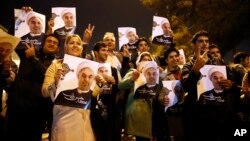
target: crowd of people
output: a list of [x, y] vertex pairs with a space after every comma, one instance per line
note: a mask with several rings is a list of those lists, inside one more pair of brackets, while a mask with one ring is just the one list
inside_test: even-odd
[[[42, 22], [36, 14], [30, 14], [27, 19], [27, 23], [30, 28], [30, 32], [22, 37], [18, 38], [1, 29], [0, 34], [0, 86], [1, 98], [4, 89], [8, 95], [6, 113], [0, 116], [0, 139], [8, 141], [18, 140], [33, 141], [41, 141], [43, 132], [49, 132], [49, 141], [121, 141], [121, 135], [131, 136], [137, 141], [225, 141], [234, 137], [236, 129], [249, 129], [246, 136], [250, 136], [250, 80], [250, 54], [246, 52], [238, 52], [234, 57], [231, 64], [226, 64], [222, 57], [219, 46], [210, 43], [208, 31], [200, 30], [194, 34], [192, 39], [193, 55], [185, 58], [190, 58], [184, 65], [180, 67], [180, 54], [174, 42], [173, 32], [168, 21], [163, 21], [164, 35], [158, 37], [154, 40], [162, 43], [165, 48], [163, 59], [150, 53], [151, 49], [158, 44], [151, 44], [147, 37], [133, 35], [130, 43], [124, 44], [120, 50], [116, 51], [116, 38], [112, 32], [106, 32], [102, 39], [93, 45], [91, 52], [86, 52], [94, 32], [95, 26], [89, 24], [81, 37], [72, 31], [76, 28], [72, 22], [73, 17], [69, 10], [64, 10], [62, 16], [65, 22], [65, 26], [52, 32], [52, 28], [55, 23], [52, 17], [48, 22], [49, 27], [47, 33], [42, 33], [41, 28]], [[77, 69], [78, 88], [61, 92], [58, 97], [55, 97], [58, 83], [66, 72], [62, 68], [64, 54], [87, 59], [100, 63], [110, 63], [111, 76], [102, 72], [95, 76], [92, 69], [80, 63]], [[202, 76], [200, 70], [206, 65], [225, 66], [227, 77], [215, 69], [209, 72], [209, 78], [214, 85], [213, 89], [202, 94], [199, 99], [197, 92], [197, 85]], [[178, 79], [181, 83], [175, 90], [178, 102], [165, 111], [165, 106], [169, 106], [170, 100], [168, 96], [170, 91], [162, 85], [162, 81], [169, 81]], [[135, 82], [141, 74], [145, 76], [146, 83], [134, 90]], [[15, 64], [11, 56], [12, 52], [16, 52], [20, 59], [20, 65]], [[68, 99], [64, 96], [72, 97], [72, 93], [76, 99], [82, 98], [86, 101], [80, 103]], [[92, 81], [97, 82], [92, 91], [88, 90]], [[149, 62], [143, 68], [139, 65], [144, 62]], [[110, 90], [102, 89], [104, 85], [108, 86]], [[90, 105], [82, 104], [91, 101]], [[131, 50], [130, 45], [136, 46]]]

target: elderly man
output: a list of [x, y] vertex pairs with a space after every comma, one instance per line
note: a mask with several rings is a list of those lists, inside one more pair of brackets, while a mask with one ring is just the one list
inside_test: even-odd
[[45, 33], [42, 32], [43, 27], [44, 29], [45, 22], [39, 14], [35, 12], [31, 11], [30, 11], [27, 16], [26, 21], [28, 26], [30, 30], [30, 32], [25, 35], [21, 37], [22, 43], [22, 44], [17, 47], [17, 49], [21, 49], [26, 48], [25, 45], [26, 43], [30, 43], [32, 42], [35, 46], [36, 50], [40, 50], [42, 48], [42, 44], [45, 38]]
[[65, 39], [68, 34], [74, 34], [75, 29], [76, 27], [74, 22], [75, 18], [74, 11], [71, 9], [64, 9], [61, 14], [61, 16], [64, 22], [64, 26], [55, 30], [54, 33], [56, 35], [60, 38], [63, 39], [61, 38]]
[[63, 57], [64, 53], [64, 52], [63, 48], [65, 40], [67, 36], [67, 35], [74, 34], [75, 34], [76, 27], [75, 24], [75, 18], [76, 18], [74, 13], [75, 13], [73, 9], [67, 9], [69, 8], [65, 9], [61, 12], [61, 17], [64, 22], [64, 26], [59, 28], [54, 31], [54, 35], [59, 38], [60, 42], [60, 48], [58, 54], [59, 56]]
[[[1, 29], [0, 30], [0, 113], [2, 110], [2, 96], [3, 90], [6, 90], [8, 94], [9, 87], [10, 89], [10, 84], [14, 81], [17, 71], [17, 67], [13, 61], [11, 61], [11, 56], [10, 56], [14, 49], [20, 41], [20, 38], [18, 38], [8, 34]], [[2, 138], [3, 132], [4, 119], [1, 114], [0, 117], [0, 138]]]
[[152, 43], [154, 44], [166, 46], [168, 49], [173, 42], [173, 32], [171, 28], [170, 23], [168, 19], [166, 19], [161, 22], [161, 26], [163, 33], [162, 35], [157, 35], [159, 36], [154, 37]]

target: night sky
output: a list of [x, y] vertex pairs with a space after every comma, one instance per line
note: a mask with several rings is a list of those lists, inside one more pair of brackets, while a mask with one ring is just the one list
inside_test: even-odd
[[105, 32], [114, 32], [117, 39], [117, 27], [136, 27], [138, 36], [151, 37], [152, 26], [153, 12], [145, 7], [143, 7], [139, 0], [7, 0], [3, 0], [0, 6], [1, 9], [0, 24], [4, 25], [9, 31], [9, 33], [13, 34], [14, 22], [14, 8], [20, 9], [23, 6], [30, 6], [37, 12], [46, 15], [46, 20], [50, 17], [51, 13], [51, 7], [76, 7], [78, 32], [76, 31], [81, 37], [83, 31], [89, 23], [93, 24], [96, 26], [93, 37], [91, 42], [92, 46], [94, 42], [101, 40]]
[[[9, 31], [12, 35], [14, 32], [14, 7], [19, 9], [23, 6], [31, 6], [35, 11], [46, 15], [47, 19], [51, 16], [51, 7], [76, 7], [77, 17], [77, 24], [80, 30], [76, 31], [82, 37], [82, 33], [89, 23], [96, 25], [96, 28], [92, 40], [90, 44], [90, 50], [95, 42], [101, 40], [105, 32], [114, 32], [118, 39], [117, 30], [118, 27], [136, 27], [138, 36], [150, 37], [152, 30], [152, 21], [154, 13], [150, 10], [142, 5], [139, 0], [2, 0], [0, 5], [1, 13], [0, 20], [0, 24], [4, 25]], [[250, 39], [246, 39], [237, 47], [239, 51], [240, 50], [249, 52]], [[233, 56], [232, 55], [232, 50], [224, 53], [225, 60], [231, 60]], [[117, 46], [118, 48], [118, 41]]]

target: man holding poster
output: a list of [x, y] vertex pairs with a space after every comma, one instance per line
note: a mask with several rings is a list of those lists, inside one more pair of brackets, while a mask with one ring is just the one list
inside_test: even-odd
[[[202, 76], [201, 69], [206, 65], [213, 65], [214, 63], [207, 55], [209, 48], [209, 35], [207, 31], [201, 30], [194, 35], [192, 41], [192, 45], [195, 51], [195, 55], [193, 59], [184, 65], [182, 71], [182, 82], [184, 89], [188, 94], [185, 98], [183, 105], [183, 109], [184, 129], [187, 140], [201, 140], [205, 141], [218, 140], [226, 140], [234, 131], [236, 127], [237, 120], [235, 117], [235, 107], [239, 98], [239, 90], [233, 83], [228, 74], [228, 79], [221, 79], [218, 83], [223, 90], [226, 97], [223, 102], [216, 102], [212, 105], [206, 105], [198, 101], [198, 85], [200, 85], [200, 78], [204, 77], [204, 73]], [[212, 134], [205, 132], [207, 131], [212, 131]], [[208, 86], [206, 84], [202, 86]]]

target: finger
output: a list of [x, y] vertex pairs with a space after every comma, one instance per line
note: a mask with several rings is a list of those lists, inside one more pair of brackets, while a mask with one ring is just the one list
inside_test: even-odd
[[198, 58], [200, 57], [200, 47], [195, 47], [195, 44], [193, 44], [193, 46], [195, 49], [195, 57]]
[[32, 47], [27, 43], [25, 43], [26, 48], [24, 49], [30, 49]]
[[88, 25], [87, 29], [91, 29], [91, 24], [88, 24]]
[[30, 47], [34, 49], [34, 43], [32, 41], [30, 44]]
[[206, 50], [201, 56], [202, 58], [203, 56], [203, 58], [207, 56], [208, 52], [208, 50]]
[[91, 32], [93, 32], [95, 28], [94, 24], [91, 29]]

